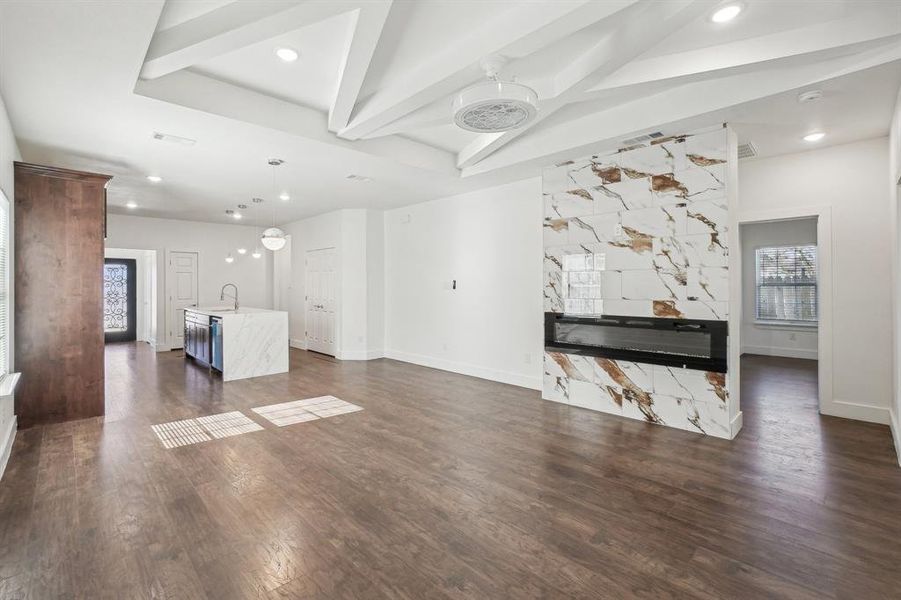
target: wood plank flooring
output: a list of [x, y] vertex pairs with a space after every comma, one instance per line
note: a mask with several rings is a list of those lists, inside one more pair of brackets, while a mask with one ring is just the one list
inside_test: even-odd
[[[387, 360], [343, 363], [292, 349], [291, 373], [223, 384], [176, 353], [153, 354], [146, 345], [120, 344], [107, 350], [107, 417], [20, 431], [0, 491], [0, 598], [210, 598], [430, 598], [897, 598], [901, 593], [901, 477], [888, 428], [817, 415], [815, 365], [807, 360], [744, 358], [744, 430], [733, 443], [539, 400], [537, 392]], [[149, 425], [239, 409], [266, 429], [166, 451]], [[330, 394], [363, 407], [364, 411], [278, 428], [249, 410], [257, 406]]]

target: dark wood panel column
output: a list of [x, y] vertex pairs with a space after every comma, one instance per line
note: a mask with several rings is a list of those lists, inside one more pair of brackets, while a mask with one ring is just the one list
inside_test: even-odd
[[15, 163], [15, 366], [22, 375], [15, 397], [15, 408], [21, 427], [104, 415], [104, 340], [102, 315], [105, 207], [105, 188], [111, 176], [20, 163]]

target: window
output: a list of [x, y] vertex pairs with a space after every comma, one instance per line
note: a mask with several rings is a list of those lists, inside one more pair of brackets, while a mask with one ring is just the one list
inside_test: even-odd
[[0, 190], [0, 379], [9, 372], [9, 316], [10, 312], [9, 305], [9, 202]]
[[817, 250], [815, 245], [766, 247], [756, 249], [756, 318], [760, 321], [807, 323], [815, 324], [818, 318], [817, 303]]

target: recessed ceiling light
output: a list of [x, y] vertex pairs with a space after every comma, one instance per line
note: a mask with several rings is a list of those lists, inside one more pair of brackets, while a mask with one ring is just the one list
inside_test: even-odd
[[234, 258], [231, 254], [228, 254], [225, 259], [225, 262], [229, 263], [233, 263], [235, 259]]
[[296, 61], [300, 57], [297, 51], [291, 48], [285, 47], [280, 48], [276, 49], [275, 53], [282, 61], [287, 62], [292, 62]]
[[287, 192], [283, 192], [279, 195], [279, 199], [283, 201], [287, 201], [290, 200], [290, 196]]
[[247, 253], [247, 249], [245, 248], [238, 248], [237, 250], [238, 254], [243, 255]]
[[235, 220], [240, 220], [242, 217], [243, 216], [239, 213], [236, 212], [232, 215]]
[[162, 181], [162, 177], [155, 175], [147, 175], [146, 177], [150, 182], [154, 183], [158, 183]]
[[370, 177], [361, 175], [354, 174], [350, 174], [346, 176], [347, 180], [359, 182], [364, 183], [373, 181]]
[[804, 136], [802, 140], [809, 142], [815, 142], [819, 141], [824, 138], [826, 134], [822, 132], [813, 132]]
[[137, 203], [133, 201], [129, 201], [126, 203], [126, 207], [130, 209], [134, 209], [137, 208]]
[[716, 23], [723, 23], [733, 20], [742, 10], [742, 6], [739, 4], [730, 4], [719, 9], [711, 15], [711, 20]]
[[257, 259], [261, 258], [262, 254], [260, 250], [258, 249], [259, 248], [255, 249], [251, 256], [255, 259]]

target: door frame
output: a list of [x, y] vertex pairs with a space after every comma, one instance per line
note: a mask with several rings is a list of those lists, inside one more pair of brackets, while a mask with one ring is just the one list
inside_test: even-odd
[[199, 279], [201, 268], [201, 254], [199, 250], [195, 249], [166, 248], [164, 254], [165, 265], [164, 274], [164, 297], [166, 333], [165, 337], [167, 346], [170, 350], [173, 349], [174, 338], [171, 334], [173, 330], [171, 303], [171, 294], [170, 294], [172, 282], [171, 271], [171, 254], [176, 253], [192, 253], [197, 255], [197, 276], [195, 280], [196, 295], [199, 303]]
[[108, 264], [125, 264], [127, 268], [126, 285], [127, 329], [122, 332], [108, 332], [104, 331], [104, 343], [127, 342], [132, 342], [137, 341], [137, 289], [138, 269], [137, 260], [133, 258], [120, 258], [104, 257], [104, 267]]
[[308, 258], [311, 253], [327, 250], [333, 251], [335, 273], [334, 290], [334, 310], [333, 354], [326, 354], [337, 358], [341, 355], [339, 345], [341, 326], [341, 302], [340, 259], [338, 246], [324, 246], [315, 248], [308, 248], [304, 250], [304, 302], [303, 306], [304, 326], [304, 347], [308, 350], [318, 352], [310, 349], [308, 337], [308, 326], [307, 317], [310, 291], [308, 285], [309, 279]]
[[805, 207], [789, 207], [778, 209], [739, 211], [738, 217], [737, 240], [730, 246], [736, 249], [738, 268], [733, 284], [737, 289], [730, 290], [732, 301], [730, 316], [735, 317], [736, 323], [730, 323], [730, 329], [739, 333], [730, 351], [735, 353], [734, 359], [729, 366], [740, 364], [740, 330], [742, 314], [742, 295], [743, 287], [741, 225], [747, 224], [815, 218], [817, 222], [818, 308], [817, 348], [818, 374], [818, 406], [820, 414], [859, 419], [859, 409], [868, 408], [854, 403], [835, 401], [833, 394], [833, 282], [833, 236], [831, 206], [809, 206]]

